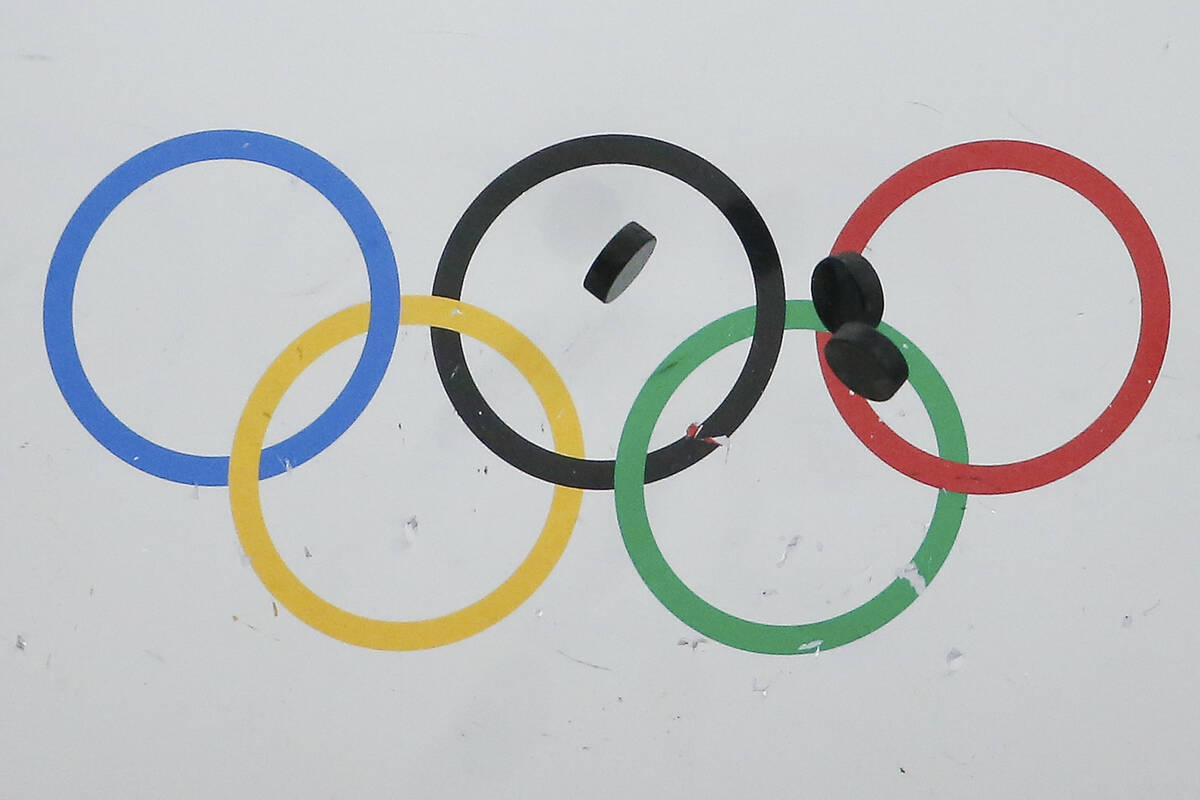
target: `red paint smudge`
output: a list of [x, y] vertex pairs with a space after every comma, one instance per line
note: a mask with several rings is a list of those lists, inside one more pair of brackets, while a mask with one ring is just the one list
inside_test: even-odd
[[[687, 426], [686, 433], [686, 437], [695, 439], [699, 437], [701, 426], [695, 423], [692, 423]], [[700, 440], [711, 445], [718, 446], [723, 446], [728, 437], [721, 437], [722, 440], [712, 437], [705, 437]]]

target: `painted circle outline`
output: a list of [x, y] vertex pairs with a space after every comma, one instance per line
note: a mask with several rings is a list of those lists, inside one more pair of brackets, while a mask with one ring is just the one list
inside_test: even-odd
[[[544, 528], [523, 563], [499, 586], [479, 601], [447, 615], [416, 621], [386, 621], [358, 615], [333, 605], [309, 589], [288, 567], [272, 542], [262, 512], [258, 488], [262, 438], [283, 395], [304, 369], [332, 347], [368, 330], [368, 303], [347, 308], [318, 323], [291, 343], [266, 371], [250, 396], [238, 426], [231, 451], [229, 479], [230, 502], [238, 537], [263, 585], [278, 601], [309, 626], [345, 643], [382, 650], [413, 650], [441, 646], [472, 636], [504, 618], [531, 596], [551, 572], [569, 541], [582, 501], [582, 490], [556, 485]], [[530, 382], [547, 415], [555, 447], [562, 452], [583, 455], [583, 432], [567, 388], [549, 360], [530, 340], [506, 322], [477, 307], [443, 297], [404, 296], [401, 324], [447, 326], [496, 348]]]
[[219, 487], [227, 483], [229, 457], [187, 454], [150, 442], [119, 420], [101, 400], [83, 370], [75, 338], [73, 315], [74, 295], [82, 258], [102, 223], [128, 195], [154, 178], [183, 165], [212, 160], [242, 160], [275, 167], [308, 183], [332, 204], [351, 229], [363, 255], [369, 280], [372, 316], [363, 351], [347, 383], [334, 401], [308, 426], [264, 451], [260, 476], [266, 479], [307, 461], [333, 442], [358, 418], [380, 384], [390, 361], [400, 317], [400, 288], [394, 254], [381, 220], [362, 192], [344, 173], [317, 153], [282, 137], [244, 130], [210, 130], [183, 135], [152, 146], [119, 165], [89, 193], [67, 223], [51, 259], [44, 296], [43, 325], [47, 353], [56, 382], [74, 415], [99, 443], [123, 461], [147, 473], [181, 483]]
[[[682, 622], [708, 638], [734, 648], [766, 654], [797, 654], [832, 649], [870, 634], [900, 614], [919, 594], [909, 579], [900, 575], [870, 600], [841, 615], [813, 623], [778, 625], [751, 621], [724, 612], [699, 597], [672, 570], [657, 545], [646, 513], [643, 476], [649, 439], [665, 405], [678, 386], [702, 363], [725, 347], [747, 338], [754, 312], [753, 306], [722, 317], [689, 337], [663, 360], [642, 388], [626, 420], [618, 448], [614, 497], [620, 530], [628, 552], [640, 576], [657, 599]], [[932, 420], [940, 454], [968, 459], [965, 431], [954, 400], [942, 377], [918, 348], [884, 322], [878, 329], [901, 348], [910, 366], [910, 379]], [[928, 531], [911, 564], [927, 584], [933, 580], [949, 554], [961, 525], [967, 498], [965, 494], [941, 490]], [[810, 300], [788, 300], [786, 328], [824, 330]]]
[[[730, 223], [746, 251], [754, 281], [758, 314], [754, 336], [746, 360], [732, 389], [701, 425], [707, 437], [732, 434], [756, 405], [774, 369], [782, 339], [786, 300], [782, 268], [776, 246], [763, 218], [741, 188], [709, 161], [679, 146], [653, 138], [623, 134], [605, 134], [576, 138], [554, 144], [522, 159], [499, 175], [475, 198], [455, 226], [443, 250], [434, 279], [432, 295], [460, 299], [469, 264], [484, 235], [501, 213], [526, 191], [552, 177], [584, 166], [625, 165], [647, 168], [681, 180], [712, 202]], [[434, 358], [443, 386], [457, 412], [474, 435], [498, 457], [525, 473], [554, 484], [587, 489], [612, 489], [614, 460], [584, 460], [549, 451], [524, 438], [503, 422], [483, 397], [470, 372], [457, 332], [435, 329], [430, 332]], [[684, 436], [650, 454], [647, 482], [657, 481], [689, 467], [716, 448], [701, 438]]]
[[1114, 182], [1086, 162], [1059, 150], [1034, 143], [1010, 140], [991, 140], [956, 145], [925, 156], [892, 175], [866, 198], [850, 217], [833, 246], [832, 252], [861, 251], [883, 222], [906, 200], [941, 180], [970, 172], [1003, 169], [1037, 174], [1069, 187], [1093, 204], [1115, 228], [1133, 261], [1140, 291], [1140, 332], [1133, 362], [1114, 399], [1099, 417], [1067, 443], [1033, 458], [1005, 464], [968, 465], [933, 456], [902, 439], [877, 416], [865, 400], [851, 395], [832, 373], [822, 354], [829, 333], [817, 333], [817, 347], [824, 379], [838, 411], [856, 436], [879, 458], [898, 471], [918, 481], [941, 489], [978, 494], [1012, 493], [1046, 485], [1081, 468], [1105, 450], [1128, 428], [1146, 401], [1159, 374], [1165, 354], [1170, 328], [1170, 295], [1165, 265], [1154, 235], [1139, 210]]

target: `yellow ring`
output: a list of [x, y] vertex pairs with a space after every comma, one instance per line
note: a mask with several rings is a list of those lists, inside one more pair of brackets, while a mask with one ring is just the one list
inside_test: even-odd
[[[436, 647], [472, 636], [509, 615], [542, 584], [563, 553], [578, 516], [583, 494], [581, 489], [556, 486], [544, 527], [528, 556], [502, 584], [479, 601], [447, 615], [416, 621], [387, 621], [360, 616], [337, 607], [315, 594], [290, 570], [273, 544], [263, 516], [258, 489], [261, 452], [268, 423], [288, 388], [310, 364], [333, 347], [368, 330], [369, 304], [363, 303], [334, 314], [302, 334], [272, 363], [250, 396], [235, 435], [229, 463], [230, 499], [236, 530], [253, 567], [269, 592], [303, 622], [332, 637], [354, 645], [384, 650], [410, 650]], [[447, 297], [403, 296], [401, 324], [439, 327], [459, 332], [487, 344], [511, 362], [531, 384], [548, 417], [556, 451], [570, 456], [583, 457], [583, 438], [579, 419], [564, 382], [547, 358], [528, 338], [499, 318], [479, 308]]]

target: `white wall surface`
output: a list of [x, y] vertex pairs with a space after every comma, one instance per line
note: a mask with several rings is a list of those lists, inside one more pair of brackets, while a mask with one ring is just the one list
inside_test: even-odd
[[[987, 797], [1200, 797], [1195, 666], [1200, 653], [1195, 597], [1200, 571], [1196, 409], [1200, 246], [1196, 232], [1200, 7], [1185, 2], [857, 3], [75, 3], [4, 1], [0, 14], [0, 478], [0, 797]], [[898, 618], [857, 642], [816, 654], [771, 657], [701, 640], [648, 592], [624, 549], [610, 491], [588, 491], [565, 555], [531, 598], [498, 624], [455, 644], [404, 653], [354, 646], [308, 626], [265, 590], [239, 544], [227, 489], [166, 482], [114, 458], [78, 423], [54, 382], [43, 339], [42, 303], [51, 256], [72, 213], [103, 176], [142, 150], [183, 133], [243, 128], [290, 138], [332, 161], [360, 187], [387, 227], [405, 294], [428, 294], [443, 245], [467, 205], [501, 170], [542, 147], [587, 133], [626, 132], [669, 140], [704, 156], [739, 183], [766, 219], [782, 257], [789, 298], [807, 298], [809, 274], [861, 200], [892, 173], [925, 154], [972, 139], [1022, 139], [1057, 147], [1095, 166], [1125, 191], [1147, 219], [1165, 258], [1174, 310], [1166, 362], [1144, 409], [1113, 445], [1082, 469], [1036, 490], [969, 498], [957, 542], [937, 580]], [[83, 260], [73, 312], [81, 359], [98, 394], [138, 434], [181, 451], [225, 455], [252, 387], [284, 346], [327, 315], [368, 298], [362, 258], [346, 225], [315, 190], [267, 166], [223, 160], [179, 168], [134, 192], [103, 225]], [[886, 321], [916, 341], [944, 376], [962, 411], [973, 462], [1002, 463], [1042, 454], [1071, 438], [1108, 406], [1130, 366], [1139, 329], [1138, 286], [1128, 253], [1103, 215], [1072, 191], [1035, 175], [987, 171], [942, 182], [900, 207], [869, 245], [887, 295]], [[516, 567], [537, 537], [553, 488], [496, 458], [461, 423], [436, 376], [426, 329], [403, 326], [383, 384], [362, 416], [325, 453], [261, 485], [266, 519], [286, 563], [325, 599], [362, 615], [413, 620], [447, 613], [486, 594]], [[528, 334], [559, 370], [579, 411], [588, 456], [612, 458], [633, 398], [660, 360], [696, 329], [755, 300], [745, 256], [727, 224], [701, 196], [668, 177], [629, 166], [577, 170], [533, 188], [496, 221], [472, 263], [463, 296]], [[791, 332], [764, 397], [724, 450], [646, 491], [650, 517], [665, 557], [705, 600], [741, 616], [770, 623], [812, 622], [854, 608], [892, 581], [920, 543], [938, 492], [887, 467], [851, 434], [827, 397], [809, 333]], [[605, 307], [580, 287], [591, 258], [620, 225], [635, 218], [658, 236], [657, 252], [627, 294]], [[357, 338], [316, 363], [289, 392], [267, 434], [273, 443], [304, 427], [341, 390], [362, 346]], [[480, 388], [515, 430], [549, 447], [543, 412], [521, 376], [485, 346], [466, 344]], [[670, 442], [723, 398], [745, 355], [744, 343], [707, 362], [668, 405], [653, 442]], [[932, 427], [908, 387], [877, 411], [918, 446], [933, 447]]]

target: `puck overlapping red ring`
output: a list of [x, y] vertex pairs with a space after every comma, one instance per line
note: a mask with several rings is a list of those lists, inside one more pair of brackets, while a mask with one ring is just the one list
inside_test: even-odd
[[[747, 358], [731, 390], [701, 425], [707, 437], [729, 435], [744, 421], [761, 396], [774, 368], [782, 341], [786, 311], [786, 298], [779, 254], [765, 222], [746, 194], [727, 176], [703, 158], [677, 145], [651, 138], [619, 134], [580, 137], [552, 145], [521, 160], [497, 177], [475, 198], [453, 230], [440, 258], [431, 294], [460, 300], [467, 269], [475, 250], [493, 221], [524, 192], [549, 178], [578, 168], [601, 165], [634, 165], [658, 171], [683, 181], [711, 201], [730, 223], [747, 253], [755, 289], [756, 307], [755, 327]], [[483, 397], [467, 366], [459, 333], [435, 328], [431, 332], [432, 349], [441, 381], [458, 414], [477, 438], [499, 457], [523, 472], [558, 485], [587, 489], [612, 489], [615, 461], [574, 458], [547, 450], [522, 437], [499, 418]], [[683, 437], [649, 454], [645, 480], [650, 483], [677, 473], [709, 454], [717, 446], [698, 437]]]
[[841, 415], [859, 439], [884, 462], [917, 481], [949, 491], [980, 494], [1011, 493], [1046, 485], [1081, 468], [1110, 446], [1140, 412], [1160, 372], [1169, 335], [1170, 301], [1166, 270], [1157, 242], [1144, 217], [1125, 193], [1101, 172], [1074, 156], [1046, 146], [1023, 141], [995, 140], [960, 144], [923, 157], [886, 179], [854, 212], [836, 240], [831, 252], [862, 251], [883, 222], [904, 202], [922, 190], [948, 178], [974, 171], [1013, 170], [1039, 175], [1065, 185], [1091, 202], [1112, 224], [1131, 256], [1140, 292], [1140, 332], [1132, 364], [1114, 399], [1097, 419], [1071, 440], [1044, 454], [1023, 461], [993, 465], [962, 464], [934, 456], [908, 443], [887, 426], [861, 397], [853, 396], [835, 377], [821, 355], [828, 333], [817, 333], [818, 352], [826, 385]]

